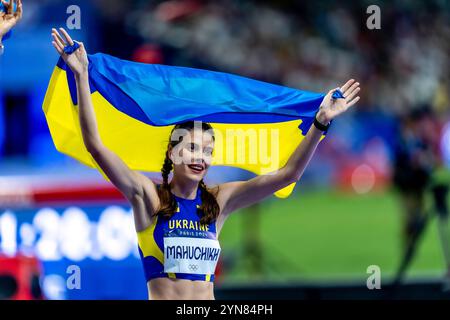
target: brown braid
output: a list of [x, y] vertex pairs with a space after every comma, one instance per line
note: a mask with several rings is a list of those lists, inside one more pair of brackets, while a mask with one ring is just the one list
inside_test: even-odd
[[199, 188], [201, 189], [201, 196], [202, 204], [199, 209], [203, 212], [203, 214], [200, 220], [201, 224], [209, 224], [215, 220], [219, 214], [220, 208], [216, 200], [217, 193], [213, 195], [207, 187], [202, 179], [199, 184]]
[[[154, 215], [161, 215], [166, 219], [170, 219], [177, 210], [177, 203], [175, 198], [171, 192], [171, 187], [169, 183], [169, 175], [173, 168], [173, 163], [169, 156], [170, 150], [182, 141], [182, 136], [179, 141], [173, 141], [169, 139], [168, 147], [166, 153], [163, 165], [161, 171], [163, 182], [158, 189], [158, 193], [160, 201], [160, 208]], [[201, 191], [201, 197], [202, 203], [199, 209], [202, 213], [200, 221], [201, 224], [209, 224], [215, 220], [216, 220], [220, 209], [216, 199], [217, 193], [213, 194], [209, 188], [207, 187], [202, 179], [199, 183], [199, 187]], [[194, 128], [194, 121], [189, 121], [184, 123], [178, 124], [173, 128], [170, 137], [171, 137], [174, 130], [180, 128], [190, 130]], [[202, 130], [204, 131], [212, 129], [210, 125], [202, 122]]]
[[169, 156], [169, 150], [167, 150], [166, 155], [163, 166], [161, 170], [162, 175], [163, 179], [163, 182], [158, 190], [158, 193], [161, 205], [158, 213], [164, 217], [168, 219], [173, 215], [177, 208], [177, 203], [170, 190], [170, 186], [168, 181], [169, 175], [173, 167], [173, 163]]

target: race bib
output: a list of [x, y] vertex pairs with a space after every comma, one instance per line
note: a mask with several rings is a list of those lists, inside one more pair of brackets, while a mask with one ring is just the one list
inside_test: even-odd
[[204, 274], [214, 274], [217, 262], [220, 255], [221, 249], [218, 241], [213, 233], [206, 231], [190, 230], [174, 229], [169, 231], [164, 232], [164, 272], [169, 273]]

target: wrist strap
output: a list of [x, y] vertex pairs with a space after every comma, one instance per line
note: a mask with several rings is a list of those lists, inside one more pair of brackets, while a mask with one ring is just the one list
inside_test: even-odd
[[314, 117], [314, 125], [318, 130], [323, 131], [327, 131], [329, 128], [331, 124], [331, 122], [330, 122], [326, 125], [324, 125], [317, 120], [317, 112]]
[[76, 51], [80, 46], [78, 42], [76, 41], [75, 40], [73, 45], [66, 45], [64, 48], [64, 52], [69, 55]]

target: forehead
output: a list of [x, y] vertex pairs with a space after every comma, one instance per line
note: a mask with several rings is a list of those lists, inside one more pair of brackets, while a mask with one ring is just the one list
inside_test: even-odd
[[193, 142], [199, 144], [207, 145], [209, 144], [213, 144], [214, 141], [212, 136], [210, 132], [201, 130], [202, 129], [191, 129], [188, 134], [183, 137], [184, 142]]
[[173, 141], [179, 141], [179, 137], [182, 136], [182, 140], [180, 144], [184, 145], [188, 143], [195, 143], [200, 145], [200, 144], [204, 146], [213, 144], [214, 142], [212, 134], [208, 131], [204, 131], [199, 128], [189, 130], [183, 129], [177, 129], [180, 131], [175, 131], [172, 136]]

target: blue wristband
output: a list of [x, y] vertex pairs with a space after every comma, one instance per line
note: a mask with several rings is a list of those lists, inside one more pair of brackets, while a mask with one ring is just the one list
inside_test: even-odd
[[341, 90], [338, 89], [334, 91], [332, 95], [333, 100], [334, 99], [345, 98]]
[[77, 50], [80, 46], [75, 40], [73, 45], [67, 45], [64, 47], [64, 51], [65, 53], [70, 55], [71, 54]]

